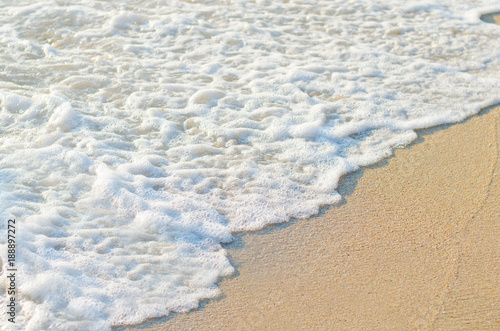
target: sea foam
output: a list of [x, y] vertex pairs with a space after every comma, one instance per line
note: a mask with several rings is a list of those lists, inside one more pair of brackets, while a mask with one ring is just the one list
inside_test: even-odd
[[[341, 176], [392, 155], [394, 148], [405, 146], [417, 137], [413, 130], [461, 120], [499, 101], [500, 27], [479, 22], [480, 13], [500, 7], [499, 1], [456, 0], [452, 2], [379, 0], [203, 1], [19, 1], [0, 4], [0, 215], [3, 232], [10, 217], [17, 220], [18, 313], [15, 326], [2, 319], [3, 328], [34, 330], [105, 329], [196, 308], [200, 300], [218, 296], [217, 281], [234, 271], [221, 244], [231, 242], [233, 233], [260, 229], [267, 225], [315, 215], [321, 207], [341, 200], [336, 190]], [[5, 277], [0, 277], [1, 306], [6, 307]], [[8, 253], [5, 234], [0, 237], [2, 259]]]

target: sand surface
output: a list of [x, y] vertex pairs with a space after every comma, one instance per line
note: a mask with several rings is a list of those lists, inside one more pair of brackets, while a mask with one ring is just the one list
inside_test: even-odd
[[219, 299], [205, 302], [200, 309], [186, 314], [175, 314], [168, 318], [153, 321], [146, 326], [151, 330], [212, 330], [373, 329], [500, 329], [500, 180], [499, 157], [500, 135], [500, 107], [453, 126], [422, 131], [419, 140], [409, 147], [395, 151], [395, 156], [377, 165], [347, 176], [342, 182], [344, 200], [341, 205], [331, 207], [320, 216], [275, 227], [253, 234], [243, 234], [228, 248], [232, 261], [237, 267], [236, 275], [219, 283], [223, 294]]
[[481, 16], [481, 20], [482, 20], [488, 23], [496, 24], [500, 24], [500, 12], [496, 12], [494, 13], [486, 14]]

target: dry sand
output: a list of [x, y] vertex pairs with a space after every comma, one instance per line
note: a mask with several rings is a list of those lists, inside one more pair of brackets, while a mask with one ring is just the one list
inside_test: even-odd
[[320, 216], [270, 228], [255, 234], [242, 234], [228, 249], [232, 261], [237, 267], [236, 275], [219, 283], [223, 294], [219, 299], [206, 301], [200, 309], [186, 314], [175, 314], [168, 318], [153, 321], [146, 327], [150, 330], [281, 330], [306, 329], [339, 330], [400, 329], [500, 329], [500, 173], [499, 164], [500, 128], [500, 108], [495, 108], [458, 125], [421, 131], [419, 140], [409, 147], [395, 151], [395, 156], [377, 165], [347, 176], [341, 183], [344, 200], [341, 205], [331, 207]]

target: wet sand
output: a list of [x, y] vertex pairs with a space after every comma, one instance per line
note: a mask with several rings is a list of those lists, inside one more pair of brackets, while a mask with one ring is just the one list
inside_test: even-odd
[[482, 15], [480, 19], [484, 21], [485, 22], [495, 24], [500, 24], [500, 12], [493, 12], [495, 13], [486, 14]]
[[[342, 204], [325, 209], [320, 215], [307, 220], [296, 220], [255, 233], [239, 234], [235, 242], [226, 247], [237, 272], [219, 283], [222, 294], [219, 298], [203, 302], [199, 309], [185, 314], [174, 314], [123, 330], [286, 330], [308, 329], [329, 330], [411, 329], [428, 330], [500, 330], [500, 107], [486, 110], [462, 123], [421, 130], [417, 141], [404, 149], [396, 150], [391, 158], [347, 176], [341, 182]], [[485, 22], [500, 24], [500, 12], [481, 16]]]
[[237, 268], [236, 275], [220, 282], [221, 298], [204, 302], [199, 309], [186, 314], [177, 314], [142, 325], [139, 329], [156, 330], [239, 330], [348, 329], [500, 329], [500, 108], [488, 110], [460, 124], [421, 131], [417, 142], [404, 149], [398, 149], [390, 159], [345, 177], [341, 183], [344, 200], [341, 205], [330, 207], [319, 216], [269, 228], [258, 233], [242, 234], [227, 248], [232, 261]]

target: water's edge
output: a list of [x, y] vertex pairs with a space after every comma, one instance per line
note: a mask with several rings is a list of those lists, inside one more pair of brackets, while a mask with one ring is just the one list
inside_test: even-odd
[[[319, 213], [309, 218], [322, 217], [326, 212], [344, 205], [347, 203], [346, 198], [353, 194], [359, 181], [367, 169], [374, 169], [386, 166], [390, 160], [396, 156], [394, 150], [392, 155], [374, 164], [363, 167], [340, 178], [338, 191], [342, 198], [341, 202], [336, 204], [322, 207]], [[285, 223], [275, 224], [271, 224], [260, 230], [247, 232], [241, 232], [233, 235], [233, 242], [221, 245], [228, 251], [228, 258], [235, 271], [232, 275], [223, 277], [217, 282], [217, 286], [226, 280], [235, 278], [239, 276], [239, 267], [242, 265], [236, 264], [229, 251], [245, 249], [245, 243], [244, 238], [249, 235], [264, 235], [287, 228], [300, 221], [307, 221], [310, 218], [303, 219], [298, 219], [294, 218]], [[113, 326], [111, 330], [118, 331], [141, 330], [154, 326], [163, 324], [172, 319], [180, 315], [187, 314], [202, 310], [210, 303], [222, 300], [227, 296], [224, 292], [219, 297], [202, 300], [197, 308], [185, 313], [171, 313], [167, 316], [163, 317], [149, 319], [144, 322], [137, 325]], [[500, 107], [500, 103], [484, 108], [479, 112], [459, 122], [444, 124], [433, 127], [416, 130], [418, 137], [412, 143], [402, 148], [409, 149], [425, 141], [425, 137], [454, 126], [464, 124], [476, 117], [487, 115], [495, 108]]]

